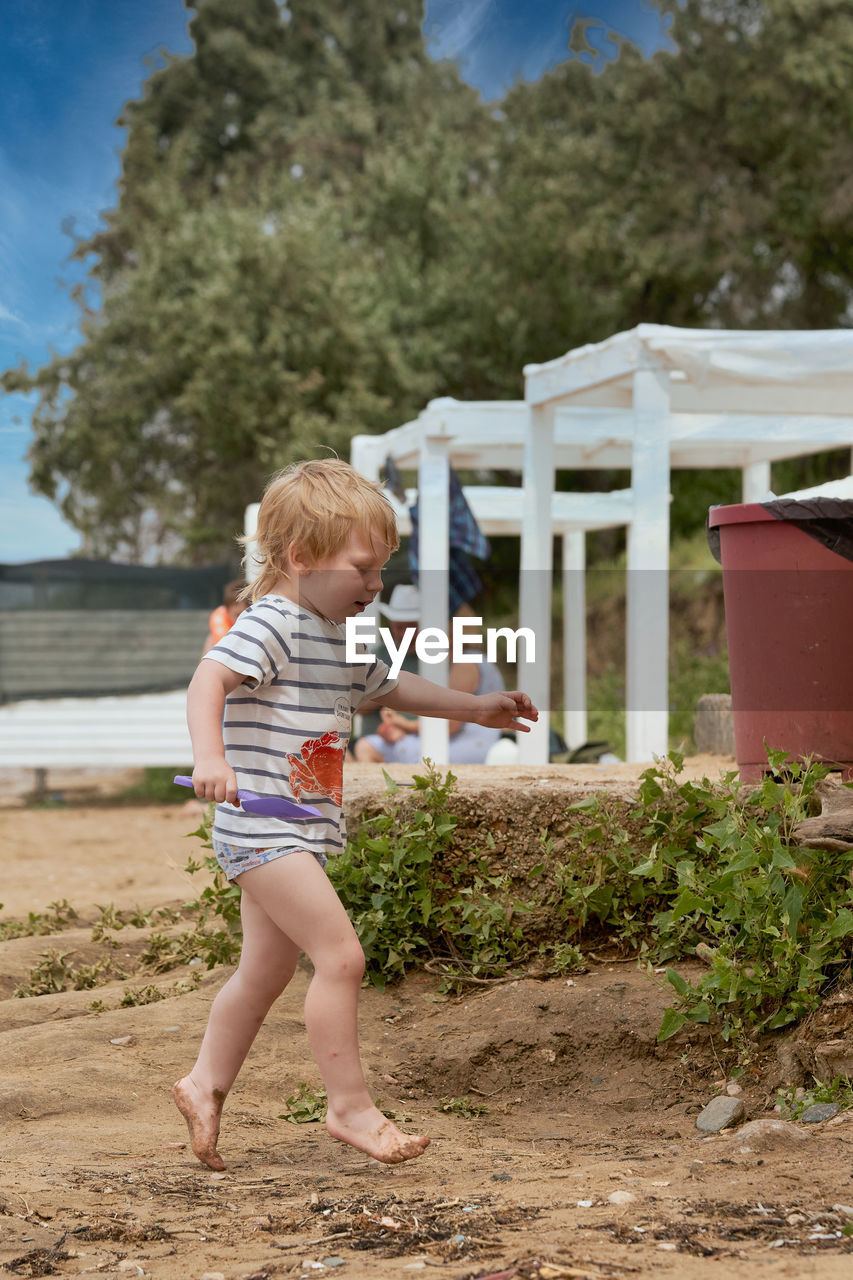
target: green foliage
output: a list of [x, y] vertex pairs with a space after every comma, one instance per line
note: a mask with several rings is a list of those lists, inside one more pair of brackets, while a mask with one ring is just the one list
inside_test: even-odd
[[0, 922], [0, 941], [27, 936], [44, 936], [53, 934], [67, 927], [72, 927], [78, 918], [77, 912], [65, 898], [59, 901], [50, 903], [46, 913], [29, 912], [26, 921], [16, 921]]
[[403, 821], [394, 810], [366, 820], [344, 853], [329, 863], [329, 876], [356, 927], [366, 957], [367, 975], [380, 988], [426, 957], [439, 962], [449, 981], [461, 973], [477, 976], [504, 972], [509, 964], [521, 962], [527, 952], [523, 930], [515, 918], [527, 908], [512, 899], [508, 877], [491, 873], [485, 856], [469, 862], [449, 858], [456, 821], [446, 808], [455, 787], [455, 776], [449, 771], [443, 781], [435, 768], [428, 764], [426, 774], [414, 778], [415, 796], [423, 803]]
[[474, 1102], [469, 1097], [455, 1097], [450, 1099], [442, 1099], [438, 1109], [443, 1112], [469, 1119], [480, 1117], [488, 1114], [489, 1108], [482, 1104]]
[[806, 1089], [793, 1088], [779, 1091], [777, 1095], [777, 1104], [781, 1110], [781, 1114], [784, 1119], [795, 1121], [800, 1119], [809, 1106], [819, 1103], [837, 1103], [842, 1110], [853, 1109], [853, 1085], [847, 1076], [840, 1075], [827, 1082], [815, 1081], [813, 1087]]
[[277, 1116], [294, 1124], [302, 1124], [323, 1121], [325, 1117], [327, 1105], [327, 1093], [322, 1087], [314, 1089], [304, 1082], [300, 1082], [296, 1093], [286, 1099], [286, 1111]]
[[[149, 984], [139, 988], [126, 988], [121, 996], [118, 1007], [124, 1008], [141, 1006], [189, 993], [198, 987], [200, 980], [200, 975], [194, 974], [187, 979], [179, 980], [167, 988], [159, 988]], [[103, 1002], [97, 1001], [91, 1006], [93, 1011], [103, 1011], [104, 1007]], [[95, 1003], [100, 1007], [96, 1010]]]
[[670, 966], [665, 975], [677, 998], [661, 1025], [659, 1040], [667, 1039], [687, 1023], [718, 1022], [724, 1039], [737, 1041], [743, 1052], [750, 1035], [787, 1026], [817, 1006], [824, 988], [849, 970], [853, 948], [852, 853], [804, 849], [791, 844], [792, 827], [811, 810], [816, 782], [828, 773], [825, 767], [788, 761], [784, 752], [769, 752], [766, 778], [744, 795], [734, 773], [721, 785], [677, 780], [683, 763], [676, 753], [643, 774], [637, 811], [628, 823], [622, 810], [600, 795], [573, 808], [586, 819], [573, 833], [587, 857], [566, 863], [558, 872], [563, 908], [578, 937], [591, 927], [605, 928], [656, 966], [695, 953], [710, 967], [708, 972], [692, 984]]
[[[853, 16], [843, 0], [805, 6], [798, 0], [689, 0], [671, 5], [674, 48], [646, 60], [629, 44], [597, 75], [585, 64], [580, 30], [569, 59], [534, 84], [519, 81], [496, 111], [464, 83], [455, 65], [426, 57], [422, 0], [290, 0], [286, 22], [275, 0], [205, 1], [190, 18], [194, 51], [155, 70], [119, 119], [127, 131], [117, 206], [73, 254], [89, 266], [89, 285], [76, 289], [83, 341], [37, 370], [8, 370], [2, 380], [8, 392], [36, 392], [31, 480], [85, 536], [90, 553], [141, 555], [182, 542], [187, 560], [229, 553], [244, 510], [276, 467], [330, 445], [345, 454], [351, 434], [399, 425], [437, 394], [477, 399], [518, 396], [522, 366], [643, 322], [729, 327], [816, 328], [845, 324], [853, 274], [849, 139], [853, 133]], [[735, 476], [675, 476], [673, 528], [694, 529], [711, 501], [731, 501]]]
[[185, 804], [187, 796], [184, 790], [175, 786], [173, 780], [177, 773], [188, 773], [192, 770], [183, 766], [172, 767], [146, 767], [143, 771], [143, 776], [140, 782], [130, 785], [109, 798], [111, 803], [134, 802], [132, 803]]
[[[200, 862], [190, 858], [184, 869], [190, 876], [204, 869], [212, 879], [197, 898], [185, 903], [185, 910], [196, 915], [196, 922], [191, 939], [180, 939], [183, 955], [197, 956], [204, 960], [209, 970], [218, 964], [232, 964], [239, 958], [242, 936], [240, 909], [241, 892], [238, 886], [228, 882], [214, 855], [210, 854]], [[199, 828], [189, 836], [201, 839], [205, 847], [211, 848], [214, 805], [209, 805]]]
[[97, 962], [93, 965], [68, 963], [73, 952], [61, 952], [53, 948], [43, 953], [39, 963], [30, 970], [28, 981], [15, 987], [12, 997], [23, 998], [58, 993], [69, 990], [87, 990], [124, 975], [124, 971], [107, 960]]

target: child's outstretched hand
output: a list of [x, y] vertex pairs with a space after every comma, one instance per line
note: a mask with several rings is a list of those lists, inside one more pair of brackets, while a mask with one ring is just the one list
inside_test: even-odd
[[481, 695], [477, 699], [479, 706], [475, 722], [485, 727], [505, 729], [513, 729], [528, 733], [531, 727], [522, 723], [516, 717], [522, 717], [527, 720], [536, 722], [539, 717], [539, 713], [527, 694], [520, 691], [507, 691]]

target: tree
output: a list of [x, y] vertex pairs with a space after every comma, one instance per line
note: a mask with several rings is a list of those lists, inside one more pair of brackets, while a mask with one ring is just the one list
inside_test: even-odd
[[459, 344], [444, 324], [467, 234], [469, 196], [476, 196], [476, 154], [487, 144], [492, 121], [453, 67], [427, 59], [415, 0], [371, 0], [356, 12], [341, 0], [295, 0], [286, 11], [270, 0], [253, 0], [237, 7], [222, 0], [200, 0], [190, 27], [196, 52], [155, 72], [123, 117], [128, 129], [118, 204], [103, 230], [76, 247], [100, 293], [99, 306], [83, 310], [81, 346], [30, 375], [25, 369], [5, 374], [5, 388], [39, 390], [31, 455], [33, 481], [84, 534], [90, 552], [138, 557], [152, 544], [171, 556], [177, 543], [195, 561], [230, 553], [246, 504], [258, 497], [268, 474], [289, 461], [331, 447], [346, 455], [352, 433], [395, 425], [444, 388]]
[[[345, 454], [352, 433], [398, 426], [437, 394], [486, 399], [520, 395], [522, 367], [644, 321], [697, 326], [808, 328], [849, 324], [853, 311], [853, 13], [847, 0], [668, 0], [676, 49], [645, 60], [627, 43], [598, 76], [576, 56], [534, 84], [517, 84], [496, 112], [484, 106], [451, 64], [431, 62], [424, 49], [421, 0], [243, 0], [197, 0], [191, 24], [195, 52], [156, 71], [122, 117], [128, 131], [117, 206], [96, 235], [76, 247], [100, 296], [90, 310], [80, 289], [83, 340], [73, 355], [3, 375], [6, 390], [38, 390], [32, 480], [85, 535], [89, 551], [138, 557], [151, 542], [170, 555], [177, 542], [194, 561], [229, 553], [245, 507], [276, 467], [330, 446]], [[571, 43], [583, 51], [582, 25]]]

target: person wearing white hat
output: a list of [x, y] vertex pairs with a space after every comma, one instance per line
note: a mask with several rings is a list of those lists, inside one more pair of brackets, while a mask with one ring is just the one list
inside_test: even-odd
[[417, 586], [410, 584], [397, 584], [393, 589], [387, 605], [380, 602], [379, 607], [381, 613], [393, 623], [420, 623], [420, 593]]

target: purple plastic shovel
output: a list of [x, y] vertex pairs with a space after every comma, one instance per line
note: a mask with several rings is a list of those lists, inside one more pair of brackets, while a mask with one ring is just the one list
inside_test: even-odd
[[[307, 804], [299, 804], [278, 796], [260, 796], [248, 790], [238, 790], [237, 795], [243, 808], [248, 812], [279, 818], [294, 818], [303, 819], [322, 816], [319, 810]], [[174, 784], [193, 788], [192, 777], [181, 775], [174, 778]]]

